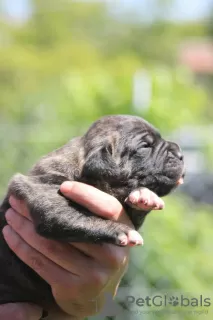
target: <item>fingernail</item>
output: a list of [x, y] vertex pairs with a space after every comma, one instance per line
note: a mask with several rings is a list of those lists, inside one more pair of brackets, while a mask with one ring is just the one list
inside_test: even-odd
[[10, 196], [9, 201], [10, 204], [12, 208], [16, 210], [17, 212], [20, 206], [20, 200], [16, 199], [14, 196]]
[[70, 181], [66, 181], [64, 182], [63, 182], [60, 188], [61, 192], [66, 193], [71, 191], [73, 184], [74, 183]]
[[8, 224], [7, 226], [5, 226], [2, 230], [2, 231], [4, 238], [8, 238], [6, 237], [11, 233], [12, 229]]
[[5, 215], [6, 220], [9, 225], [10, 225], [12, 220], [14, 217], [14, 211], [11, 207], [10, 209], [8, 209]]

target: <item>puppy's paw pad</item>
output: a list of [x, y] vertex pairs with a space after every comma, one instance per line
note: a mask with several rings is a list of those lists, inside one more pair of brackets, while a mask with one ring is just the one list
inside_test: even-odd
[[143, 239], [139, 233], [138, 232], [134, 230], [130, 230], [128, 233], [128, 245], [131, 246], [143, 245]]

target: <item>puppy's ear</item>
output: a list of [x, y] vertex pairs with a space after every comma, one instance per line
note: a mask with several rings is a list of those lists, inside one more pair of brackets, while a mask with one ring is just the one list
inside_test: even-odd
[[95, 150], [92, 150], [86, 157], [85, 162], [82, 169], [82, 177], [83, 177], [87, 179], [92, 180], [98, 179], [96, 180], [101, 180], [103, 179], [108, 181], [115, 180], [120, 175], [120, 171], [119, 167], [114, 158], [114, 146], [108, 141], [104, 143], [104, 145]]

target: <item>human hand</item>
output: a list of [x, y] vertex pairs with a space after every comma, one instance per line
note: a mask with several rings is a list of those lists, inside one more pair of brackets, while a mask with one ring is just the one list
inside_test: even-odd
[[[6, 217], [8, 224], [3, 231], [4, 236], [9, 246], [15, 253], [18, 257], [33, 269], [46, 281], [50, 284], [54, 298], [61, 310], [61, 319], [65, 319], [65, 314], [71, 315], [70, 319], [83, 319], [84, 317], [92, 315], [100, 311], [104, 303], [104, 294], [109, 291], [113, 295], [115, 295], [117, 288], [127, 266], [129, 257], [129, 247], [118, 247], [107, 244], [100, 245], [96, 244], [76, 243], [66, 244], [46, 239], [38, 235], [35, 231], [27, 207], [24, 202], [11, 197], [10, 202], [12, 209], [7, 210]], [[134, 228], [123, 209], [120, 203], [113, 197], [93, 187], [77, 182], [64, 182], [61, 187], [61, 192], [67, 197], [84, 206], [92, 212], [105, 218], [125, 223]]]

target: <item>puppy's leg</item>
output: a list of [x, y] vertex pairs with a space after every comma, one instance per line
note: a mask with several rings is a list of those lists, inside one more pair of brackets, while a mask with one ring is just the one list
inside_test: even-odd
[[[48, 177], [25, 176], [18, 174], [12, 180], [8, 192], [25, 201], [28, 207], [37, 232], [44, 237], [67, 242], [85, 242], [100, 243], [107, 242], [121, 246], [142, 244], [142, 238], [136, 231], [123, 224], [108, 220], [105, 220], [96, 216], [81, 206], [67, 199], [58, 192], [61, 182], [58, 184], [54, 184], [54, 179], [52, 176]], [[46, 180], [52, 182], [52, 184], [42, 183]], [[57, 181], [57, 174], [55, 179]]]
[[162, 199], [158, 197], [155, 193], [148, 189], [143, 187], [139, 189], [132, 191], [125, 201], [125, 208], [128, 214], [136, 229], [137, 230], [142, 226], [146, 217], [150, 211], [155, 210], [160, 210], [164, 208], [164, 203]]

